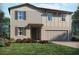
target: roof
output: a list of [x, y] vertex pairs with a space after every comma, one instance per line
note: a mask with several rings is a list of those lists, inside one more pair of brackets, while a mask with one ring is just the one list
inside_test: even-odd
[[52, 9], [48, 8], [38, 7], [29, 3], [24, 3], [26, 4], [22, 4], [14, 6], [9, 8], [9, 12], [11, 9], [17, 8], [23, 6], [28, 6], [26, 5], [31, 6], [35, 8], [48, 10], [55, 11], [57, 11], [69, 13], [74, 13], [70, 11], [60, 10], [56, 9]]

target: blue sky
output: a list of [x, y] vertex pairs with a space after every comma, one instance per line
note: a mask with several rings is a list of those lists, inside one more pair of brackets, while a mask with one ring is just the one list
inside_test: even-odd
[[[73, 3], [41, 3], [43, 4], [39, 3], [40, 4], [36, 3], [30, 3], [36, 6], [45, 8], [56, 9], [63, 10], [70, 11], [74, 12], [77, 8], [77, 5], [79, 4]], [[18, 5], [18, 3], [3, 3], [1, 8], [5, 13], [6, 18], [7, 17], [10, 17], [8, 10], [8, 8], [14, 6]]]

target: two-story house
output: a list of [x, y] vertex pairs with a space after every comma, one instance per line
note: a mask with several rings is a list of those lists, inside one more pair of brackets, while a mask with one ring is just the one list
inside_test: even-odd
[[67, 41], [65, 40], [70, 40], [71, 36], [71, 25], [72, 21], [71, 18], [72, 12], [68, 11], [59, 10], [46, 8], [39, 7], [32, 5], [28, 3], [25, 3], [25, 4], [14, 6], [9, 8], [9, 12], [11, 17], [10, 22], [10, 38], [14, 38], [16, 41], [16, 39], [31, 38], [34, 40], [63, 40]]

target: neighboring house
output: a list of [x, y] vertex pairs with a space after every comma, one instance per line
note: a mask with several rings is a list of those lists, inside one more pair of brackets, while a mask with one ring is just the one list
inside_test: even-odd
[[10, 16], [11, 16], [10, 23], [10, 38], [19, 39], [28, 38], [32, 38], [34, 40], [70, 40], [71, 36], [71, 22], [72, 24], [71, 16], [72, 12], [60, 10], [52, 9], [43, 8], [39, 7], [26, 3], [26, 4], [19, 5], [12, 7], [9, 8]]

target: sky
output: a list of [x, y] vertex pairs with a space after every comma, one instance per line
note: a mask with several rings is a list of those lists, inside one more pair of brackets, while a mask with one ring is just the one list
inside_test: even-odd
[[[74, 12], [77, 8], [78, 4], [74, 3], [31, 3], [31, 4], [36, 6], [39, 7], [48, 8], [52, 9], [56, 9], [61, 10], [70, 11]], [[9, 7], [15, 6], [19, 4], [20, 3], [3, 3], [3, 5], [2, 3], [0, 7], [4, 12], [6, 17], [10, 17], [8, 10]]]

